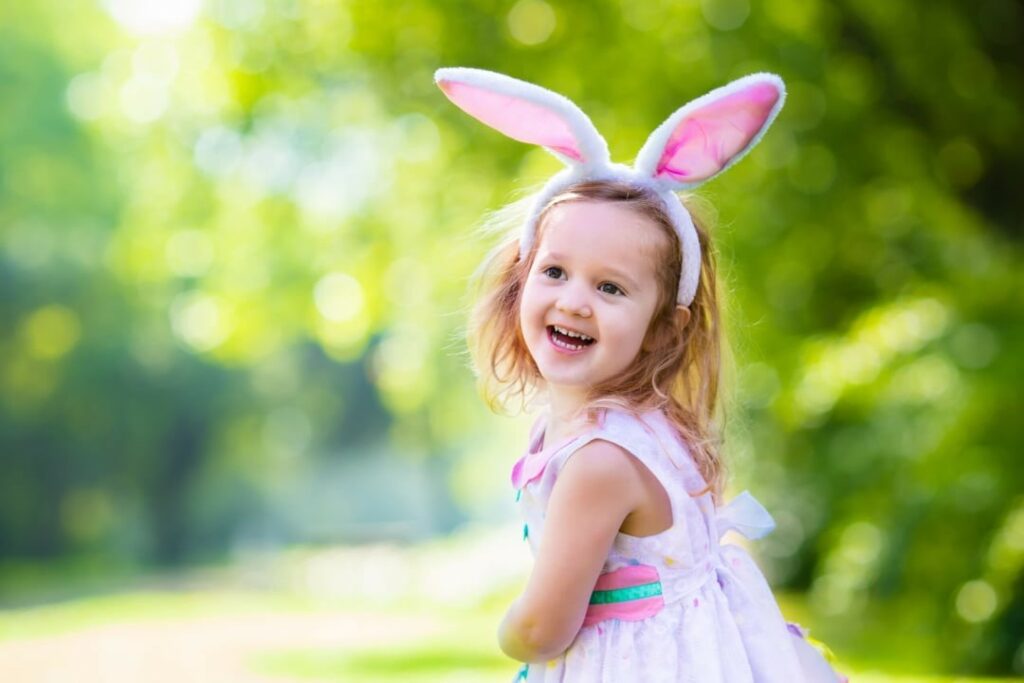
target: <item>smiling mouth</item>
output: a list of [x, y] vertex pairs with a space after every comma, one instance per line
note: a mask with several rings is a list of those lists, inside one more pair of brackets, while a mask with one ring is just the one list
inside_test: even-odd
[[588, 346], [593, 344], [596, 340], [588, 336], [579, 337], [564, 333], [551, 324], [547, 328], [548, 336], [555, 345], [561, 348], [571, 351], [578, 351]]

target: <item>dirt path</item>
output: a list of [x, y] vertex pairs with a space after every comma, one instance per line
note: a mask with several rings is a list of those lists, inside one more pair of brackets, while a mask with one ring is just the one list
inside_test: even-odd
[[386, 645], [396, 632], [407, 638], [429, 637], [438, 631], [437, 622], [425, 616], [381, 616], [370, 614], [285, 614], [269, 612], [265, 614], [196, 617], [161, 621], [127, 622], [99, 625], [59, 635], [0, 641], [0, 681], [16, 683], [282, 683], [299, 679], [261, 674], [251, 670], [257, 656], [290, 649], [356, 649]]

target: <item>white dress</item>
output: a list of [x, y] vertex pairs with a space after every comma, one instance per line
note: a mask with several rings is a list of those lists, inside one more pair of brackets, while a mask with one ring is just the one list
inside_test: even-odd
[[526, 454], [513, 466], [512, 479], [524, 523], [524, 537], [535, 555], [543, 532], [545, 509], [560, 471], [570, 456], [590, 440], [603, 439], [617, 444], [641, 461], [655, 475], [670, 497], [674, 522], [669, 529], [648, 537], [617, 534], [593, 593], [585, 622], [568, 650], [549, 662], [523, 665], [514, 681], [551, 683], [796, 683], [807, 681], [835, 683], [846, 681], [806, 639], [806, 629], [786, 622], [761, 571], [746, 550], [736, 544], [719, 544], [720, 537], [731, 528], [754, 540], [772, 531], [775, 520], [747, 490], [716, 511], [709, 491], [695, 498], [688, 495], [705, 489], [705, 482], [682, 441], [661, 410], [635, 416], [625, 411], [610, 409], [600, 412], [597, 426], [559, 443], [541, 445], [546, 421], [543, 414], [534, 426]]

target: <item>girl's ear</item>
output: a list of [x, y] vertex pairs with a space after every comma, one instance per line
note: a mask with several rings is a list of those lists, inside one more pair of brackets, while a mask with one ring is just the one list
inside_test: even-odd
[[759, 141], [781, 108], [785, 98], [785, 88], [781, 78], [773, 74], [761, 73], [744, 77], [712, 91], [680, 108], [652, 133], [638, 155], [634, 167], [638, 172], [655, 179], [672, 189], [691, 189], [716, 176], [741, 158]]
[[677, 305], [675, 311], [677, 328], [681, 330], [686, 328], [691, 318], [691, 311], [689, 307], [680, 305]]
[[473, 68], [441, 68], [435, 74], [435, 81], [449, 99], [462, 110], [489, 126], [516, 140], [542, 146], [569, 166], [589, 166], [607, 165], [610, 161], [607, 145], [590, 120], [575, 104], [563, 96], [539, 86], [498, 73]]

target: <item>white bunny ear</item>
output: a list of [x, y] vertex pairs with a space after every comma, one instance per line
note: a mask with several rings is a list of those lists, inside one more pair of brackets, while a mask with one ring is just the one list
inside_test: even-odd
[[491, 127], [516, 140], [542, 146], [571, 167], [593, 167], [608, 164], [610, 160], [607, 144], [585, 114], [572, 102], [563, 96], [539, 86], [498, 73], [473, 68], [441, 68], [435, 74], [435, 81], [449, 99], [467, 113]]
[[760, 73], [744, 77], [712, 91], [680, 108], [652, 133], [638, 155], [634, 167], [637, 172], [671, 189], [691, 189], [716, 176], [744, 156], [761, 138], [781, 108], [785, 98], [785, 88], [781, 78], [773, 74]]

